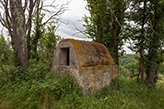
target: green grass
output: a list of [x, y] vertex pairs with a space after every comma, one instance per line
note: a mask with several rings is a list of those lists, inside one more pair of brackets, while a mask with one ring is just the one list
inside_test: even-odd
[[[130, 78], [129, 77], [130, 74], [121, 74], [114, 80], [112, 82], [110, 87], [106, 86], [100, 91], [95, 94], [82, 95], [81, 91], [81, 87], [74, 83], [75, 79], [67, 75], [62, 75], [57, 72], [54, 76], [50, 70], [51, 68], [42, 63], [36, 65], [34, 64], [29, 67], [28, 71], [24, 74], [19, 74], [19, 71], [15, 67], [13, 72], [12, 68], [9, 73], [10, 77], [1, 77], [0, 80], [0, 109], [26, 109], [24, 108], [31, 109], [70, 109], [164, 109], [164, 75], [160, 74], [156, 89], [148, 89], [147, 86], [140, 84], [136, 82], [136, 77]], [[18, 74], [14, 76], [17, 72]]]

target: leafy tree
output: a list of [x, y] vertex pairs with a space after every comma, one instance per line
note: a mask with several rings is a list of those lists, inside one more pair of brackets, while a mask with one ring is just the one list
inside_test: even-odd
[[38, 49], [39, 59], [43, 61], [44, 62], [48, 62], [46, 63], [50, 66], [52, 65], [52, 61], [57, 44], [57, 42], [61, 40], [61, 37], [60, 36], [55, 34], [55, 32], [57, 28], [56, 26], [55, 26], [51, 23], [50, 23], [46, 26], [45, 31], [45, 32], [42, 36], [38, 41]]
[[30, 49], [29, 54], [29, 58], [32, 59], [36, 59], [37, 62], [39, 59], [38, 52], [37, 51], [38, 47], [39, 39], [42, 38], [43, 34], [44, 35], [45, 30], [45, 26], [43, 25], [41, 25], [44, 17], [45, 15], [46, 14], [38, 13], [34, 16], [36, 17], [32, 20], [34, 20], [34, 27], [35, 25], [34, 30], [32, 36], [29, 38], [31, 39], [29, 47], [30, 48], [29, 51]]
[[[141, 76], [141, 83], [145, 82], [144, 81], [144, 75], [145, 69], [144, 70], [145, 63], [144, 61], [145, 57], [144, 59], [145, 55], [144, 57], [146, 47], [147, 37], [147, 35], [150, 33], [146, 30], [150, 30], [148, 29], [150, 28], [145, 26], [148, 25], [148, 20], [150, 19], [148, 11], [149, 9], [148, 7], [150, 6], [146, 3], [149, 1], [145, 0], [144, 1], [140, 0], [136, 0], [131, 2], [131, 8], [130, 15], [127, 17], [136, 24], [136, 25], [131, 26], [131, 30], [130, 31], [132, 31], [132, 35], [130, 34], [132, 36], [128, 36], [133, 40], [134, 47], [130, 49], [137, 53], [139, 53], [139, 72], [137, 78], [138, 83], [139, 81], [139, 76]], [[128, 31], [126, 32], [129, 32], [129, 29], [130, 26], [128, 26], [127, 29]], [[144, 5], [141, 5], [142, 4]]]
[[34, 19], [34, 25], [35, 25], [33, 33], [31, 37], [30, 51], [29, 55], [30, 57], [30, 61], [34, 59], [35, 59], [37, 63], [40, 59], [43, 62], [48, 62], [48, 66], [49, 64], [51, 65], [52, 58], [54, 54], [54, 52], [56, 48], [57, 43], [60, 39], [61, 41], [61, 37], [55, 33], [57, 28], [53, 23], [49, 23], [46, 25], [42, 25], [43, 19], [45, 15], [40, 13], [41, 14], [37, 14]]
[[89, 17], [85, 16], [84, 19], [84, 20], [86, 24], [82, 25], [86, 28], [85, 34], [87, 34], [95, 41], [97, 41], [102, 43], [107, 47], [114, 58], [114, 61], [116, 65], [119, 65], [118, 56], [119, 58], [118, 52], [121, 48], [122, 49], [123, 42], [123, 38], [121, 34], [121, 30], [122, 31], [125, 19], [125, 11], [127, 8], [127, 6], [128, 2], [124, 0], [87, 0], [88, 4], [88, 9], [89, 11], [91, 16]]
[[164, 16], [163, 12], [164, 8], [164, 2], [161, 0], [150, 0], [150, 4], [151, 4], [150, 6], [152, 10], [153, 14], [152, 12], [152, 18], [154, 18], [150, 20], [151, 35], [150, 33], [149, 37], [148, 52], [147, 58], [148, 60], [146, 72], [147, 74], [147, 81], [149, 86], [151, 87], [155, 87], [155, 83], [157, 82], [158, 71], [159, 65], [163, 60], [161, 56], [164, 52], [163, 47], [162, 49], [163, 45], [164, 36], [163, 33], [164, 35], [163, 25], [162, 25], [164, 22]]
[[162, 13], [164, 4], [162, 0], [143, 0], [145, 1], [139, 0], [135, 0], [131, 2], [131, 21], [133, 21], [134, 22], [136, 26], [133, 26], [131, 29], [133, 36], [130, 38], [134, 41], [134, 45], [133, 50], [140, 54], [139, 63], [139, 67], [138, 82], [139, 80], [139, 76], [141, 72], [141, 83], [144, 83], [144, 73], [146, 72], [147, 77], [146, 78], [146, 83], [148, 83], [148, 86], [153, 87], [155, 87], [155, 84], [157, 80], [157, 77], [159, 66], [163, 60], [162, 58], [163, 50], [163, 42], [164, 38], [163, 33], [163, 25], [162, 25], [164, 22], [164, 14]]
[[[28, 66], [28, 55], [31, 48], [29, 47], [30, 43], [31, 39], [30, 39], [32, 27], [33, 27], [33, 23], [32, 20], [35, 14], [41, 13], [41, 11], [43, 11], [51, 15], [49, 16], [51, 17], [46, 17], [48, 18], [44, 20], [46, 21], [41, 24], [44, 25], [53, 19], [57, 19], [58, 15], [59, 16], [66, 11], [67, 7], [66, 7], [68, 3], [67, 3], [60, 5], [53, 5], [56, 3], [55, 0], [49, 5], [48, 4], [44, 5], [44, 1], [40, 0], [0, 0], [0, 7], [2, 11], [2, 14], [0, 14], [0, 22], [8, 31], [11, 37], [11, 43], [13, 48], [15, 52], [15, 66], [20, 66], [23, 68], [23, 72]], [[54, 9], [53, 10], [53, 11], [50, 10]]]
[[0, 65], [9, 64], [9, 62], [12, 63], [13, 57], [13, 52], [11, 48], [11, 44], [5, 40], [4, 36], [2, 35], [0, 35]]

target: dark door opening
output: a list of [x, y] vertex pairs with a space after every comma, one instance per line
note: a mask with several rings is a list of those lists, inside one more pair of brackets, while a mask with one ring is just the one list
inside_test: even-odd
[[70, 55], [70, 51], [69, 48], [61, 48], [60, 62], [60, 65], [65, 65], [69, 66]]
[[69, 53], [70, 55], [69, 51], [69, 47], [67, 50], [67, 64], [69, 67]]

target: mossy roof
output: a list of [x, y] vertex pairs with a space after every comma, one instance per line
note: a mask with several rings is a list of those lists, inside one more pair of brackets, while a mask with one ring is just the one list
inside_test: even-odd
[[85, 41], [79, 40], [69, 39], [66, 39], [62, 40], [59, 44], [64, 41], [71, 41], [74, 47], [74, 48], [77, 58], [79, 66], [80, 67], [96, 66], [97, 65], [105, 65], [114, 64], [113, 60], [109, 52], [105, 46], [103, 44], [95, 42]]

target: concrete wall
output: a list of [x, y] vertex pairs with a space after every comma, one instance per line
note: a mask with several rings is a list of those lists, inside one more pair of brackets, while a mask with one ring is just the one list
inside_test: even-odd
[[83, 82], [82, 86], [83, 88], [83, 93], [85, 94], [89, 93], [88, 92], [89, 87], [91, 89], [93, 93], [97, 90], [99, 90], [105, 86], [108, 85], [106, 86], [110, 86], [110, 84], [113, 77], [114, 79], [117, 75], [118, 69], [116, 65], [107, 66], [103, 65], [101, 66], [85, 67], [84, 66], [81, 70], [80, 68], [80, 73], [83, 74]]
[[[86, 94], [88, 93], [88, 89], [91, 88], [93, 93], [96, 91], [94, 90], [99, 90], [103, 87], [107, 85], [109, 86], [112, 79], [116, 77], [118, 72], [118, 69], [116, 65], [114, 65], [113, 59], [105, 46], [99, 43], [94, 42], [82, 41], [71, 39], [65, 39], [67, 40], [62, 40], [59, 44], [56, 51], [53, 64], [52, 66], [54, 71], [59, 71], [63, 74], [68, 73], [76, 78], [79, 85], [83, 87], [83, 93]], [[68, 62], [68, 55], [69, 57], [69, 65]], [[69, 52], [68, 51], [69, 48]]]
[[61, 65], [68, 65], [66, 64], [67, 62], [67, 57], [66, 59], [67, 55], [67, 50], [65, 50], [69, 48], [69, 67], [76, 69], [77, 69], [79, 68], [78, 63], [77, 57], [74, 49], [74, 46], [70, 40], [66, 40], [61, 42], [60, 42], [58, 46], [57, 47], [55, 54], [54, 59], [52, 66], [52, 69], [55, 71], [59, 71], [60, 64]]

